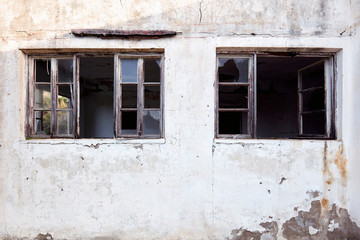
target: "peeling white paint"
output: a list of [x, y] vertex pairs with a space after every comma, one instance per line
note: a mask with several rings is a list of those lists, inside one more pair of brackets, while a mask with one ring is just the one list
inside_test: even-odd
[[339, 228], [339, 223], [336, 223], [335, 220], [331, 220], [328, 227], [328, 231], [332, 232], [335, 230], [333, 229]]
[[319, 229], [314, 228], [311, 226], [309, 226], [309, 231], [310, 235], [314, 235], [319, 232]]

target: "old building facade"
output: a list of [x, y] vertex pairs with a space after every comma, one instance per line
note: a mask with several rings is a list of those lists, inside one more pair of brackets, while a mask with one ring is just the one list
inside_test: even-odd
[[130, 0], [75, 1], [1, 0], [0, 11], [0, 233], [1, 238], [109, 239], [360, 239], [360, 174], [360, 93], [360, 39], [359, 35], [360, 0], [253, 1], [213, 0], [154, 1]]

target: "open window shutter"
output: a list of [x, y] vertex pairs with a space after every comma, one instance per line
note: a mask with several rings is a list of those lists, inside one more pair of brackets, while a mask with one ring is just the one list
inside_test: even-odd
[[331, 64], [331, 59], [325, 59], [298, 70], [298, 134], [302, 137], [330, 137], [331, 127], [331, 93], [330, 89], [332, 89]]

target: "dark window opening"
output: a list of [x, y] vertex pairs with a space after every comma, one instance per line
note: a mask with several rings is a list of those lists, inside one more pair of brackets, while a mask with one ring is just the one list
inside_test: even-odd
[[334, 138], [334, 112], [333, 108], [334, 88], [334, 72], [333, 65], [334, 58], [332, 54], [315, 54], [311, 55], [299, 54], [292, 54], [288, 56], [268, 53], [229, 56], [222, 54], [218, 57], [217, 99], [216, 124], [216, 136], [234, 138], [311, 138]]
[[[307, 73], [310, 77], [307, 77], [303, 84], [304, 89], [308, 89], [315, 86], [320, 88], [303, 92], [303, 102], [302, 106], [304, 111], [325, 109], [324, 100], [324, 62], [324, 58], [318, 57], [265, 57], [257, 56], [257, 137], [262, 138], [294, 138], [299, 136], [298, 121], [299, 114], [298, 79], [299, 70], [320, 61], [315, 72]], [[314, 134], [325, 134], [319, 129], [325, 126], [324, 118], [310, 118], [306, 117], [306, 125], [312, 125], [310, 132]]]
[[114, 56], [110, 56], [108, 57], [84, 57], [80, 58], [80, 138], [113, 138], [114, 134], [113, 100], [114, 92]]
[[247, 134], [247, 113], [245, 112], [224, 112], [220, 111], [219, 114], [219, 134]]

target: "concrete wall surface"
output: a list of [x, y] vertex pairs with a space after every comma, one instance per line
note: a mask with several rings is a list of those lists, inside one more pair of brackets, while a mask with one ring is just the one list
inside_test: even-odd
[[[360, 158], [360, 67], [360, 0], [252, 0], [173, 0], [103, 0], [99, 1], [73, 0], [0, 0], [0, 229], [0, 237], [6, 239], [237, 239], [360, 239]], [[164, 135], [162, 139], [25, 139], [25, 127], [27, 78], [25, 49], [73, 49], [80, 51], [94, 49], [162, 49], [164, 53]], [[337, 55], [336, 76], [336, 124], [337, 138], [333, 140], [289, 139], [222, 139], [214, 137], [215, 108], [216, 52], [221, 48], [241, 50], [252, 49], [314, 49], [333, 49]], [[122, 30], [166, 30], [178, 32], [175, 37], [156, 39], [102, 39], [94, 37], [75, 37], [70, 30], [88, 28]]]

